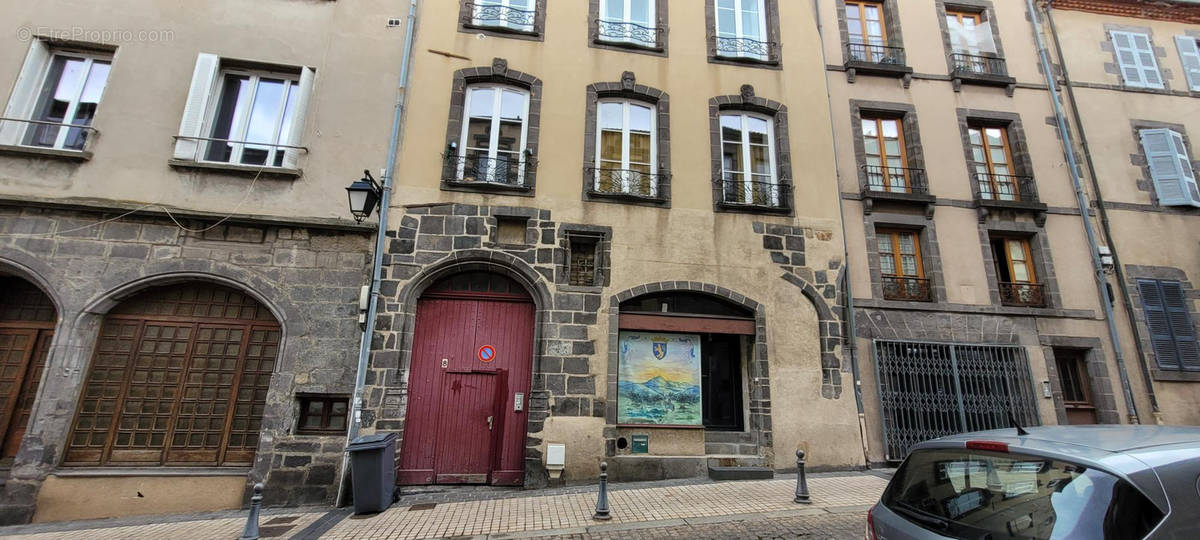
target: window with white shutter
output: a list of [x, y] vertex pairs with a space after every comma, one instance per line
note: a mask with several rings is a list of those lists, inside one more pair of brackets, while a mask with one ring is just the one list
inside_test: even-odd
[[1111, 31], [1111, 38], [1125, 85], [1133, 87], [1164, 89], [1162, 78], [1158, 68], [1152, 42], [1147, 34], [1119, 31]]
[[1188, 85], [1191, 91], [1200, 91], [1200, 47], [1198, 44], [1197, 38], [1185, 35], [1178, 35], [1175, 40], [1178, 48]]
[[1157, 196], [1160, 204], [1166, 206], [1200, 206], [1200, 194], [1190, 159], [1181, 134], [1170, 129], [1157, 128], [1139, 130], [1142, 147], [1147, 160]]
[[1, 116], [8, 120], [0, 120], [0, 144], [15, 145], [71, 151], [84, 151], [95, 131], [91, 126], [107, 82], [112, 54], [53, 47], [45, 40], [35, 39], [31, 44], [9, 100]]
[[1196, 334], [1188, 309], [1189, 303], [1183, 292], [1182, 284], [1177, 281], [1153, 280], [1138, 280], [1137, 283], [1143, 306], [1145, 318], [1157, 364], [1160, 369], [1200, 371], [1200, 347], [1197, 343]]

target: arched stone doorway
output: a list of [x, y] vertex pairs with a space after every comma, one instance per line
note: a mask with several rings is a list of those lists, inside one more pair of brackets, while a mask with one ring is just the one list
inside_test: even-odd
[[104, 316], [92, 361], [90, 362], [63, 461], [65, 466], [250, 466], [257, 449], [267, 391], [276, 365], [281, 336], [280, 325], [268, 308], [247, 294], [228, 287], [206, 282], [190, 282], [150, 288], [122, 301]]
[[17, 276], [0, 275], [0, 431], [3, 435], [0, 463], [10, 463], [17, 453], [26, 430], [41, 381], [57, 322], [57, 311], [51, 299], [35, 285]]
[[528, 400], [532, 376], [535, 315], [535, 303], [523, 286], [503, 275], [484, 271], [466, 271], [443, 278], [423, 291], [417, 303], [408, 382], [408, 400], [397, 480], [398, 484], [470, 484], [521, 485], [524, 480]]

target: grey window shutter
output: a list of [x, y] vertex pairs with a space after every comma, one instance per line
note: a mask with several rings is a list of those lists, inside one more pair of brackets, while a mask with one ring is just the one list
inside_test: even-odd
[[1151, 339], [1152, 348], [1155, 354], [1157, 363], [1160, 368], [1176, 370], [1181, 369], [1175, 340], [1171, 331], [1171, 327], [1164, 303], [1163, 295], [1158, 281], [1152, 280], [1138, 280], [1137, 284], [1142, 301], [1146, 323]]
[[1111, 31], [1111, 38], [1124, 82], [1127, 86], [1162, 89], [1163, 83], [1158, 68], [1151, 41], [1148, 35], [1140, 33], [1117, 31]]
[[[1139, 134], [1159, 202], [1163, 206], [1191, 205], [1193, 200], [1191, 190], [1195, 185], [1194, 174], [1191, 169], [1186, 150], [1182, 146], [1182, 136], [1169, 129], [1140, 129]], [[1180, 155], [1179, 150], [1184, 150], [1184, 155]]]
[[201, 148], [208, 146], [195, 138], [203, 136], [203, 129], [209, 100], [213, 92], [221, 60], [217, 55], [200, 53], [196, 63], [178, 134], [181, 138], [176, 139], [174, 159], [196, 161], [200, 159]]
[[1175, 38], [1190, 91], [1200, 91], [1200, 48], [1197, 44], [1197, 38], [1185, 35], [1180, 35]]
[[1161, 281], [1159, 284], [1163, 294], [1163, 302], [1181, 367], [1186, 370], [1200, 370], [1200, 350], [1197, 345], [1196, 335], [1189, 311], [1189, 303], [1184, 294], [1181, 283], [1173, 281]]
[[[31, 115], [51, 57], [51, 52], [45, 40], [33, 39], [23, 65], [19, 73], [10, 98], [2, 116], [10, 118], [28, 119]], [[22, 122], [0, 121], [0, 144], [15, 145], [19, 143], [29, 124]]]

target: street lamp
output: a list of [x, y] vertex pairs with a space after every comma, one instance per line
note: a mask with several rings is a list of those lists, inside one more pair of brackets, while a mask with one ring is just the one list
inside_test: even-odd
[[349, 199], [350, 210], [356, 222], [361, 223], [375, 211], [382, 195], [382, 188], [371, 175], [369, 170], [364, 170], [364, 177], [354, 182], [346, 188]]

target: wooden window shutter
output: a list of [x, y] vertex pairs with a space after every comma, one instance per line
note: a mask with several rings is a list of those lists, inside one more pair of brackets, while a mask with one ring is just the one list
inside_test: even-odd
[[1162, 89], [1163, 83], [1149, 36], [1145, 34], [1129, 32], [1112, 31], [1111, 36], [1114, 47], [1124, 82], [1129, 86]]
[[1181, 283], [1174, 281], [1160, 281], [1159, 285], [1162, 291], [1162, 296], [1166, 314], [1174, 340], [1180, 367], [1185, 370], [1200, 370], [1200, 348], [1198, 348], [1196, 334], [1188, 308], [1189, 303], [1184, 294]]
[[1168, 206], [1187, 205], [1200, 206], [1200, 192], [1197, 188], [1195, 176], [1181, 135], [1172, 129], [1140, 129], [1139, 134], [1149, 167], [1157, 196], [1161, 205]]
[[1164, 303], [1161, 289], [1158, 282], [1153, 280], [1138, 280], [1138, 287], [1141, 297], [1147, 326], [1158, 366], [1165, 369], [1179, 369], [1180, 365], [1175, 342]]
[[[305, 129], [305, 119], [307, 115], [307, 111], [313, 88], [315, 77], [315, 70], [303, 66], [297, 89], [297, 98], [295, 103], [289, 132], [284, 140], [284, 144], [291, 146], [301, 146]], [[298, 169], [299, 157], [302, 150], [295, 148], [286, 148], [284, 152], [282, 167], [290, 169]]]
[[[196, 63], [178, 134], [181, 137], [203, 137], [203, 130], [208, 103], [213, 93], [220, 65], [220, 58], [216, 55], [200, 52]], [[194, 161], [199, 160], [201, 141], [181, 138], [176, 140], [174, 155], [175, 159]]]
[[1200, 91], [1200, 47], [1197, 43], [1197, 38], [1185, 35], [1180, 35], [1175, 38], [1190, 91]]
[[[51, 52], [46, 42], [40, 39], [33, 39], [5, 110], [3, 116], [10, 118], [28, 119], [31, 114], [44, 78], [45, 70], [51, 59]], [[17, 145], [28, 124], [22, 122], [0, 121], [0, 144]]]

